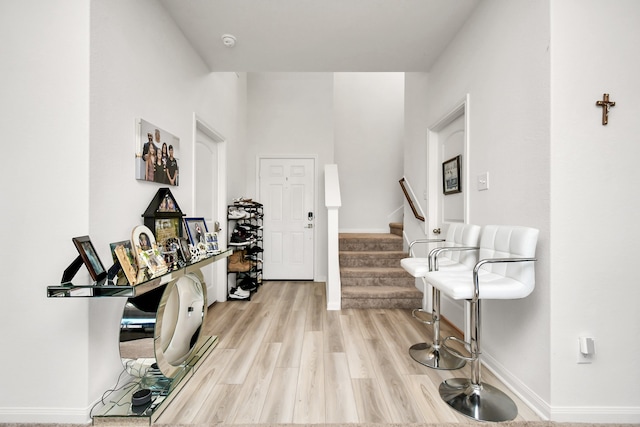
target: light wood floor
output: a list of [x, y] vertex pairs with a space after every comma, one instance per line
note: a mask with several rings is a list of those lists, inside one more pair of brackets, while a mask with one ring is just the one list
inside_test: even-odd
[[[326, 311], [324, 283], [304, 282], [265, 282], [251, 300], [216, 303], [209, 308], [204, 333], [219, 336], [219, 343], [181, 392], [158, 419], [156, 423], [227, 423], [242, 424], [265, 423], [277, 424], [362, 423], [403, 423], [466, 422], [470, 420], [449, 408], [439, 397], [438, 388], [443, 379], [468, 376], [468, 367], [455, 371], [440, 371], [425, 367], [412, 360], [407, 349], [413, 344], [430, 340], [429, 327], [411, 318], [411, 310], [395, 309], [353, 309], [337, 311]], [[513, 398], [520, 410], [517, 420], [536, 421], [538, 417], [494, 377], [488, 370], [483, 369], [483, 380], [500, 388]], [[451, 335], [454, 331], [444, 326], [443, 336]]]

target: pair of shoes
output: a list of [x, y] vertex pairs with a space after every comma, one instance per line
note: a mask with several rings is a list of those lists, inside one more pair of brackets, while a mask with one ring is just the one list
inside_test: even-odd
[[258, 262], [262, 263], [263, 262], [262, 258], [258, 257], [258, 255], [256, 254], [249, 254], [244, 256], [245, 260], [249, 260], [254, 262]]
[[234, 246], [242, 246], [249, 245], [256, 242], [255, 238], [253, 234], [242, 227], [237, 225], [232, 232], [230, 239], [229, 245]]
[[247, 255], [252, 255], [263, 252], [263, 248], [259, 246], [254, 246], [247, 249], [246, 252]]
[[245, 250], [236, 251], [231, 254], [228, 258], [228, 272], [246, 272], [250, 270], [252, 266], [252, 263], [245, 259]]
[[230, 292], [229, 293], [229, 298], [232, 299], [248, 299], [250, 296], [250, 292], [242, 289], [240, 288], [232, 288]]
[[228, 213], [228, 218], [234, 220], [251, 218], [255, 214], [246, 211], [243, 209], [235, 207], [231, 207]]
[[248, 277], [248, 276], [241, 280], [241, 281], [239, 285], [237, 286], [242, 290], [251, 292], [257, 289], [257, 283], [254, 278]]

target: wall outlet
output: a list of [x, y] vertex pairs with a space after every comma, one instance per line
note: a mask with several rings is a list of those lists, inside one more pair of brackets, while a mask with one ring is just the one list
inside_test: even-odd
[[490, 173], [486, 172], [477, 176], [477, 187], [478, 191], [488, 190], [489, 188], [489, 174]]
[[582, 336], [578, 338], [578, 347], [577, 364], [589, 364], [593, 362], [595, 355], [595, 338]]

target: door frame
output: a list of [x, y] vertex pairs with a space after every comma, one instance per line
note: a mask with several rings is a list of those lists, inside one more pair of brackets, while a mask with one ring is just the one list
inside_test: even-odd
[[[191, 211], [195, 212], [196, 195], [197, 191], [196, 172], [196, 145], [198, 132], [201, 132], [214, 141], [215, 145], [217, 162], [216, 169], [214, 173], [217, 189], [216, 188], [217, 198], [213, 201], [214, 205], [213, 214], [220, 221], [226, 221], [227, 179], [226, 161], [227, 151], [226, 145], [227, 141], [225, 137], [208, 124], [194, 112], [193, 115], [193, 123], [191, 171], [192, 181], [192, 196]], [[226, 301], [227, 295], [226, 263], [213, 263], [213, 276], [215, 283], [207, 287], [215, 290], [215, 295], [207, 297], [211, 301]], [[226, 249], [226, 239], [220, 239], [219, 235], [219, 249]]]
[[255, 181], [256, 197], [261, 194], [260, 165], [262, 159], [309, 159], [313, 160], [314, 166], [314, 181], [313, 185], [314, 189], [313, 208], [314, 215], [315, 217], [313, 231], [313, 249], [314, 253], [313, 260], [313, 281], [317, 281], [318, 269], [318, 228], [319, 224], [318, 217], [319, 213], [317, 209], [318, 205], [318, 155], [314, 154], [258, 154], [256, 157]]
[[[446, 114], [427, 128], [427, 168], [428, 216], [425, 222], [425, 234], [431, 238], [439, 238], [443, 237], [432, 231], [441, 225], [443, 216], [443, 200], [441, 175], [440, 131], [457, 119], [464, 115], [464, 137], [461, 170], [462, 174], [461, 182], [463, 191], [463, 223], [469, 223], [469, 210], [470, 182], [469, 173], [470, 157], [469, 153], [470, 137], [470, 93], [461, 100]], [[465, 337], [469, 338], [470, 328], [468, 314], [468, 302], [461, 303], [443, 295], [441, 303], [442, 310], [451, 313], [450, 320], [457, 327], [455, 319], [461, 319]]]
[[455, 105], [453, 109], [427, 128], [427, 190], [429, 203], [427, 208], [428, 216], [425, 222], [425, 234], [431, 238], [439, 238], [438, 234], [433, 233], [435, 217], [440, 222], [442, 218], [442, 203], [443, 197], [441, 189], [442, 184], [439, 178], [441, 169], [439, 132], [459, 117], [464, 116], [464, 123], [465, 129], [462, 158], [462, 182], [464, 206], [463, 211], [464, 224], [469, 222], [469, 209], [470, 181], [469, 176], [470, 154], [469, 146], [470, 124], [470, 94], [467, 95]]

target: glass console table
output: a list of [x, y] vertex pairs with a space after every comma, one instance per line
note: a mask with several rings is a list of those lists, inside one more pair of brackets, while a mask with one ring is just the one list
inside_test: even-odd
[[[127, 376], [126, 384], [104, 398], [92, 412], [93, 425], [112, 424], [125, 417], [129, 420], [151, 424], [155, 421], [195, 372], [198, 367], [215, 347], [217, 336], [205, 336], [201, 334], [201, 326], [205, 322], [207, 307], [206, 285], [200, 269], [205, 266], [228, 257], [232, 252], [231, 248], [204, 257], [133, 285], [106, 280], [88, 285], [79, 285], [67, 282], [47, 287], [47, 297], [52, 298], [127, 298], [127, 305], [131, 303], [146, 306], [144, 311], [152, 311], [155, 318], [148, 340], [152, 340], [153, 353], [150, 357], [122, 360]], [[147, 402], [140, 403], [139, 399], [141, 390], [152, 398]], [[121, 341], [124, 322], [124, 316], [121, 325]]]

